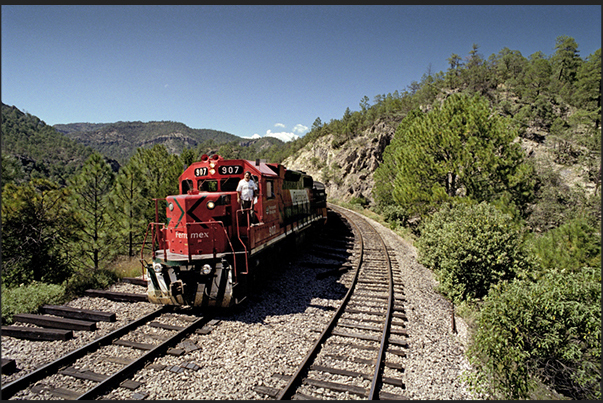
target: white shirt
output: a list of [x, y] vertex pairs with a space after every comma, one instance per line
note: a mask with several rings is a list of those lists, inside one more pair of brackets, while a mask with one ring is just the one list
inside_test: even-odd
[[254, 194], [254, 190], [257, 191], [258, 189], [257, 185], [255, 183], [252, 179], [249, 179], [249, 181], [244, 180], [246, 179], [241, 179], [237, 187], [237, 192], [240, 192], [242, 201], [243, 200], [252, 200]]

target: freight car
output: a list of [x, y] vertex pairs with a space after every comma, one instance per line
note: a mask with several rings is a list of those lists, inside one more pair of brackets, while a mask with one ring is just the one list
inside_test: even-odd
[[[149, 224], [141, 252], [141, 260], [148, 282], [148, 301], [159, 304], [199, 307], [229, 307], [240, 303], [248, 294], [257, 273], [265, 268], [270, 259], [300, 245], [306, 237], [326, 222], [327, 210], [325, 187], [304, 172], [286, 169], [283, 165], [240, 159], [226, 160], [216, 154], [211, 156], [203, 155], [201, 160], [190, 165], [179, 177], [179, 194], [155, 200], [156, 221]], [[248, 170], [260, 190], [250, 208], [243, 208], [237, 200], [237, 185]], [[160, 204], [165, 204], [165, 221], [160, 223]], [[144, 252], [150, 245], [151, 261], [145, 261]]]

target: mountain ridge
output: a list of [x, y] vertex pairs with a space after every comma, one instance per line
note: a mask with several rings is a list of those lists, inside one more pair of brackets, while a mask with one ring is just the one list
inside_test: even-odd
[[158, 144], [164, 144], [170, 153], [179, 154], [186, 148], [193, 148], [206, 141], [211, 140], [217, 144], [222, 144], [232, 141], [242, 141], [243, 139], [227, 132], [210, 129], [193, 129], [180, 122], [166, 121], [152, 121], [148, 122], [134, 121], [119, 121], [114, 123], [73, 123], [52, 125], [55, 129], [74, 141], [92, 148], [111, 158], [115, 159], [123, 164], [133, 155], [138, 147], [148, 147]]

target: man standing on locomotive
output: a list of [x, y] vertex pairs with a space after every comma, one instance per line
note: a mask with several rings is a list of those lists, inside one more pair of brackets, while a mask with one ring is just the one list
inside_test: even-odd
[[[237, 200], [241, 205], [242, 209], [248, 209], [253, 207], [253, 200], [256, 195], [258, 191], [258, 187], [256, 183], [251, 178], [251, 174], [248, 170], [244, 175], [244, 178], [239, 181], [237, 188]], [[252, 210], [251, 212], [252, 218], [256, 218], [255, 217]]]

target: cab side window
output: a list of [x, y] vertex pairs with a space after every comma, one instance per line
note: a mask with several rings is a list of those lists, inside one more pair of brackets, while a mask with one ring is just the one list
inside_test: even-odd
[[274, 184], [272, 180], [267, 180], [266, 183], [266, 195], [267, 199], [271, 199], [275, 198], [274, 189]]

